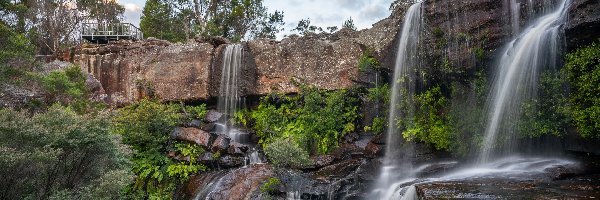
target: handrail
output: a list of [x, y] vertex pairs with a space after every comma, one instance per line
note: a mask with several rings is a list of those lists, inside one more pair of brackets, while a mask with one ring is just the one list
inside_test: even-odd
[[143, 34], [139, 28], [134, 25], [130, 23], [83, 23], [82, 26], [81, 37], [84, 38], [86, 37], [91, 38], [101, 38], [101, 37], [114, 39], [118, 40], [121, 38], [125, 39], [138, 40], [143, 40]]

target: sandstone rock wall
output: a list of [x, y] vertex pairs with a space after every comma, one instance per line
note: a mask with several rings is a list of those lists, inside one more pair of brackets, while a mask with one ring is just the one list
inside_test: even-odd
[[[239, 92], [243, 95], [263, 95], [274, 92], [296, 93], [298, 89], [293, 82], [316, 86], [323, 89], [344, 89], [364, 81], [357, 68], [359, 57], [367, 50], [382, 62], [383, 68], [394, 69], [397, 38], [401, 28], [405, 10], [399, 9], [392, 12], [391, 16], [375, 24], [373, 28], [357, 31], [343, 29], [333, 34], [309, 34], [303, 37], [291, 36], [281, 41], [267, 40], [256, 40], [243, 43], [244, 51]], [[85, 47], [77, 51], [74, 62], [81, 65], [82, 69], [91, 74], [102, 83], [110, 104], [118, 106], [128, 104], [147, 96], [153, 95], [164, 101], [189, 101], [208, 100], [218, 96], [222, 64], [222, 52], [227, 40], [191, 41], [185, 44], [173, 44], [158, 40], [149, 40], [135, 43], [123, 42], [101, 46], [93, 46]], [[466, 79], [477, 71], [490, 69], [499, 51], [513, 36], [510, 19], [511, 15], [507, 5], [508, 0], [426, 0], [422, 8], [423, 17], [422, 46], [427, 74], [455, 74], [454, 78]], [[600, 27], [600, 2], [595, 0], [572, 0], [566, 27], [566, 40], [569, 48], [586, 44], [600, 36], [594, 31]], [[543, 12], [544, 3], [553, 1], [535, 0], [521, 1], [519, 24], [522, 29]], [[446, 80], [450, 77], [438, 77]]]

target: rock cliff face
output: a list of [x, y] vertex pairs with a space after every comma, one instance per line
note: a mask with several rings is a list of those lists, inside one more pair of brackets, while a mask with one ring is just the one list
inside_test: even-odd
[[[362, 80], [357, 67], [359, 58], [366, 49], [382, 62], [383, 67], [393, 69], [397, 43], [396, 39], [401, 26], [405, 9], [398, 9], [389, 17], [375, 24], [373, 28], [357, 31], [344, 29], [332, 34], [309, 34], [303, 37], [292, 36], [281, 41], [267, 40], [256, 40], [243, 43], [244, 50], [241, 86], [240, 91], [242, 95], [263, 95], [274, 92], [296, 93], [298, 89], [293, 82], [311, 85], [324, 89], [342, 89], [351, 87]], [[189, 101], [208, 100], [218, 96], [222, 64], [222, 53], [227, 41], [215, 42], [209, 39], [204, 41], [191, 41], [185, 44], [173, 44], [156, 39], [133, 43], [123, 42], [101, 46], [92, 46], [84, 47], [77, 52], [74, 62], [80, 64], [83, 70], [91, 74], [102, 83], [110, 104], [117, 106], [128, 104], [147, 96], [155, 96], [164, 101]], [[514, 34], [508, 0], [426, 0], [423, 6], [423, 27], [421, 44], [424, 53], [424, 65], [430, 74], [440, 74], [450, 72], [458, 77], [470, 76], [479, 70], [485, 70], [491, 67], [497, 52]], [[573, 0], [565, 27], [567, 44], [569, 48], [587, 44], [599, 36], [593, 31], [600, 28], [600, 2], [593, 0]], [[520, 28], [526, 27], [532, 19], [544, 13], [542, 4], [549, 1], [537, 0], [520, 1], [518, 24]]]
[[195, 99], [203, 99], [208, 97], [209, 73], [207, 67], [211, 66], [213, 46], [206, 43], [169, 44], [161, 41], [151, 40], [146, 42], [129, 43], [125, 42], [104, 46], [81, 49], [80, 54], [76, 56], [75, 61], [81, 66], [82, 70], [91, 74], [100, 81], [107, 95], [107, 100], [110, 104], [118, 106], [131, 103], [146, 96], [154, 95], [165, 101], [171, 101]]

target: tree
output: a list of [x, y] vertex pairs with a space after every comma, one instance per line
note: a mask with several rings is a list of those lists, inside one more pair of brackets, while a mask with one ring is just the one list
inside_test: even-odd
[[[264, 38], [275, 38], [275, 35], [282, 30], [283, 22], [283, 12], [277, 11], [273, 13], [268, 13], [266, 7], [262, 5], [262, 0], [154, 0], [146, 2], [146, 7], [155, 7], [159, 5], [165, 6], [167, 13], [161, 12], [144, 12], [144, 15], [148, 20], [153, 19], [157, 21], [161, 21], [162, 27], [172, 27], [165, 32], [170, 33], [182, 33], [181, 36], [170, 38], [164, 38], [173, 41], [179, 41], [200, 35], [205, 36], [222, 36], [234, 41], [239, 41], [243, 39]], [[146, 26], [141, 28], [147, 36], [146, 32], [155, 32], [160, 26]]]
[[294, 31], [298, 31], [300, 35], [304, 35], [308, 33], [316, 33], [317, 31], [321, 32], [324, 30], [320, 27], [319, 27], [312, 25], [310, 19], [303, 19], [299, 21], [297, 26], [292, 30]]
[[146, 3], [142, 13], [140, 25], [141, 31], [148, 37], [153, 37], [167, 40], [175, 42], [179, 42], [186, 39], [184, 34], [180, 31], [182, 27], [177, 27], [178, 24], [177, 19], [173, 13], [176, 13], [171, 5], [160, 0], [148, 0]]
[[343, 23], [342, 28], [346, 28], [356, 31], [357, 29], [352, 18], [351, 17]]

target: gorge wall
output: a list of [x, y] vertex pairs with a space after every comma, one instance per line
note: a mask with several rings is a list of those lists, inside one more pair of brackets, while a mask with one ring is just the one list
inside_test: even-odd
[[[375, 24], [372, 28], [359, 31], [355, 31], [343, 29], [333, 34], [308, 34], [302, 37], [293, 35], [281, 41], [269, 40], [256, 40], [243, 43], [244, 48], [241, 95], [263, 95], [273, 92], [293, 93], [299, 91], [294, 82], [311, 85], [324, 89], [339, 89], [348, 88], [363, 81], [357, 66], [360, 56], [367, 50], [380, 61], [385, 68], [392, 69], [395, 61], [396, 37], [402, 24], [402, 19], [405, 9], [397, 9], [387, 18]], [[152, 95], [164, 101], [204, 101], [218, 96], [223, 45], [226, 41], [217, 42], [213, 39], [190, 41], [184, 44], [172, 44], [163, 40], [150, 39], [140, 42], [119, 42], [101, 46], [91, 45], [84, 45], [77, 50], [73, 62], [100, 81], [106, 94], [106, 100], [110, 105], [120, 106], [128, 104], [147, 96]], [[512, 30], [505, 1], [491, 0], [427, 0], [423, 5], [425, 27], [423, 43], [427, 61], [424, 65], [430, 74], [441, 74], [451, 72], [452, 77], [437, 77], [456, 79], [474, 74], [478, 70], [490, 68], [497, 50], [511, 38]], [[571, 49], [594, 41], [599, 36], [592, 31], [600, 27], [600, 2], [593, 0], [573, 0], [566, 28], [567, 46]], [[525, 26], [544, 1], [537, 0], [520, 3], [520, 25]]]

